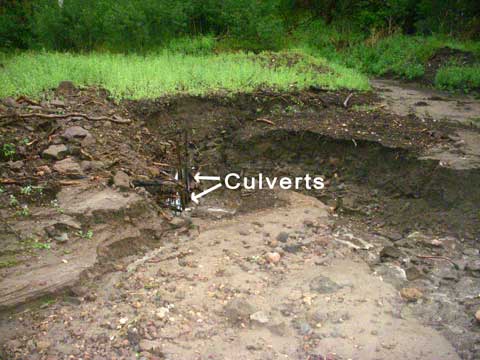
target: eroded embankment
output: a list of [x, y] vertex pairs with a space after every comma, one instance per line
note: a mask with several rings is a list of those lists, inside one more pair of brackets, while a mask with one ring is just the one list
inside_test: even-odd
[[[247, 358], [254, 352], [288, 354], [293, 358], [316, 358], [337, 350], [347, 357], [392, 351], [397, 345], [398, 356], [409, 354], [407, 334], [397, 344], [391, 336], [405, 326], [437, 339], [429, 354], [434, 359], [442, 348], [453, 359], [457, 358], [444, 338], [419, 325], [416, 318], [444, 332], [464, 359], [475, 359], [475, 336], [478, 325], [472, 321], [477, 304], [478, 251], [479, 171], [463, 154], [466, 146], [455, 137], [460, 131], [479, 136], [475, 129], [386, 112], [374, 94], [318, 91], [282, 94], [266, 91], [233, 97], [185, 97], [113, 104], [103, 92], [71, 89], [59, 99], [49, 100], [40, 107], [20, 101], [5, 118], [5, 137], [10, 144], [32, 136], [13, 157], [1, 162], [7, 191], [1, 197], [6, 231], [4, 241], [15, 248], [33, 233], [43, 248], [14, 254], [21, 263], [1, 269], [7, 285], [18, 281], [20, 294], [30, 287], [39, 287], [41, 295], [62, 289], [49, 287], [51, 280], [66, 279], [62, 286], [73, 290], [72, 295], [37, 309], [2, 317], [1, 330], [5, 335], [4, 353], [12, 358], [127, 357], [139, 352], [147, 358], [195, 358], [195, 348], [216, 356], [233, 351]], [[328, 184], [323, 191], [305, 192], [329, 204], [328, 208], [316, 200], [296, 194], [285, 196], [269, 191], [215, 191], [178, 218], [170, 209], [177, 195], [206, 189], [190, 180], [198, 169], [207, 175], [223, 175], [232, 171], [245, 175], [289, 176], [322, 175]], [[339, 273], [344, 266], [354, 278], [359, 254], [381, 278], [373, 277], [366, 266], [359, 266], [361, 276], [351, 281]], [[349, 339], [359, 331], [353, 324], [370, 320], [379, 327], [362, 329], [371, 334], [351, 343]], [[30, 216], [15, 213], [10, 195], [29, 203]], [[439, 153], [462, 159], [462, 167], [427, 158]], [[30, 184], [46, 189], [37, 202], [24, 188]], [[13, 287], [4, 286], [3, 298], [15, 302]], [[399, 289], [416, 288], [399, 294], [381, 282], [382, 277]], [[396, 322], [395, 316], [379, 316], [377, 307], [408, 320]], [[365, 301], [371, 315], [351, 310]], [[273, 306], [262, 300], [278, 294], [283, 294]], [[376, 335], [391, 322], [395, 325], [377, 341]], [[426, 345], [421, 339], [414, 352], [420, 354]], [[329, 276], [313, 281], [317, 271]], [[243, 339], [232, 347], [231, 336]], [[31, 110], [44, 115], [21, 116]], [[215, 222], [224, 217], [232, 218], [230, 223]], [[362, 280], [376, 285], [362, 289]], [[36, 297], [32, 294], [18, 301], [28, 301]], [[143, 258], [138, 256], [158, 246]], [[246, 222], [253, 230], [244, 232]], [[259, 335], [269, 340], [257, 342]]]

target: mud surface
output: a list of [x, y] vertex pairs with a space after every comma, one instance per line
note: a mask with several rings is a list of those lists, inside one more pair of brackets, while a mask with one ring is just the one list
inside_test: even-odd
[[[3, 243], [0, 298], [4, 310], [0, 319], [1, 356], [7, 359], [281, 359], [475, 359], [480, 355], [477, 341], [479, 328], [475, 315], [480, 306], [479, 249], [480, 173], [478, 163], [478, 129], [463, 124], [414, 111], [402, 112], [391, 103], [401, 102], [396, 92], [367, 93], [327, 92], [316, 89], [300, 93], [279, 94], [266, 91], [229, 97], [184, 97], [115, 104], [100, 90], [67, 88], [67, 93], [48, 95], [42, 103], [33, 104], [27, 99], [4, 99], [2, 113], [4, 143], [15, 144], [16, 152], [1, 161]], [[170, 208], [186, 190], [174, 173], [188, 178], [199, 169], [203, 174], [223, 176], [232, 170], [243, 175], [302, 176], [307, 173], [324, 177], [327, 189], [300, 194], [286, 191], [217, 191], [203, 198], [198, 206], [190, 203], [182, 215]], [[210, 185], [191, 182], [191, 190], [202, 191]], [[12, 204], [12, 194], [19, 204]]]

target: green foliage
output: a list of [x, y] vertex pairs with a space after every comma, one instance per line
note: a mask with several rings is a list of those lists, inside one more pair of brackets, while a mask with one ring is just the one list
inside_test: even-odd
[[458, 89], [467, 92], [471, 90], [480, 90], [480, 64], [475, 66], [447, 66], [440, 69], [437, 73], [435, 79], [435, 85], [440, 88], [451, 90], [456, 90]]
[[79, 85], [99, 85], [105, 87], [115, 98], [154, 98], [168, 94], [188, 93], [198, 95], [222, 91], [235, 92], [247, 92], [262, 87], [269, 87], [281, 90], [300, 89], [314, 85], [335, 89], [340, 88], [369, 89], [367, 78], [356, 71], [337, 65], [330, 65], [325, 59], [297, 54], [300, 60], [291, 66], [270, 67], [257, 61], [249, 54], [244, 52], [203, 55], [186, 55], [165, 51], [145, 56], [90, 53], [86, 55], [62, 53], [22, 53], [10, 58], [5, 64], [4, 71], [0, 72], [0, 97], [19, 95], [37, 96], [45, 90], [56, 87], [63, 79], [68, 79]]
[[372, 45], [367, 44], [364, 42], [360, 43], [347, 52], [344, 57], [347, 66], [358, 68], [367, 73], [379, 76], [386, 75], [395, 76], [408, 79], [413, 79], [420, 77], [424, 74], [424, 65], [428, 58], [433, 54], [435, 49], [425, 38], [417, 37], [410, 37], [402, 35], [397, 35], [385, 38]]
[[93, 234], [94, 235], [92, 230], [89, 230], [85, 231], [79, 230], [77, 233], [77, 235], [84, 239], [85, 239], [89, 240], [93, 238]]
[[14, 144], [10, 143], [5, 143], [7, 144], [3, 144], [2, 149], [2, 154], [4, 158], [12, 158], [16, 153], [16, 148]]

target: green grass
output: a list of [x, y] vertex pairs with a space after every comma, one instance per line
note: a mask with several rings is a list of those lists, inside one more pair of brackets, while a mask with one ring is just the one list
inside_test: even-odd
[[450, 90], [462, 90], [466, 92], [473, 89], [480, 90], [480, 65], [475, 66], [447, 66], [440, 69], [437, 73], [435, 79], [435, 85], [440, 88]]
[[[292, 66], [269, 67], [263, 64], [247, 53], [230, 53], [199, 55], [191, 55], [165, 50], [163, 52], [144, 56], [97, 53], [77, 54], [42, 52], [28, 52], [11, 55], [0, 55], [4, 66], [0, 71], [0, 97], [23, 95], [35, 97], [47, 90], [56, 87], [60, 81], [69, 80], [80, 86], [100, 86], [107, 89], [117, 99], [127, 98], [131, 99], [154, 98], [169, 94], [190, 94], [199, 95], [218, 92], [248, 92], [261, 87], [270, 87], [282, 91], [296, 88], [300, 89], [313, 85], [334, 89], [343, 88], [364, 90], [369, 88], [368, 79], [356, 71], [336, 64], [330, 65], [326, 59], [299, 54], [300, 60]], [[328, 71], [316, 71], [320, 66]]]

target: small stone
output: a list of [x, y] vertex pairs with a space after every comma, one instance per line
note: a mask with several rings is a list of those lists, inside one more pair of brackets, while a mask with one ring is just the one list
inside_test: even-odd
[[51, 174], [52, 172], [52, 171], [49, 166], [45, 165], [44, 165], [37, 167], [36, 172], [36, 173], [38, 176], [42, 176], [47, 174]]
[[241, 322], [249, 319], [251, 314], [255, 313], [255, 308], [249, 302], [244, 299], [239, 298], [235, 298], [225, 305], [224, 309], [225, 315], [230, 321], [235, 322]]
[[312, 328], [311, 327], [308, 323], [304, 322], [300, 324], [299, 329], [301, 335], [308, 335], [312, 332]]
[[71, 126], [65, 130], [61, 136], [66, 139], [68, 140], [77, 139], [82, 139], [88, 136], [90, 137], [92, 136], [89, 131], [79, 126]]
[[310, 281], [310, 290], [322, 294], [333, 293], [341, 289], [341, 286], [336, 283], [327, 277], [320, 275]]
[[55, 240], [56, 241], [59, 243], [64, 243], [68, 241], [69, 240], [68, 233], [65, 233], [65, 232], [53, 237]]
[[249, 316], [251, 320], [260, 324], [267, 324], [269, 321], [269, 319], [267, 315], [262, 311], [258, 311]]
[[312, 227], [314, 226], [314, 222], [312, 220], [308, 220], [308, 219], [304, 221], [303, 224], [307, 227]]
[[128, 320], [128, 318], [124, 317], [119, 319], [119, 323], [120, 325], [124, 325], [127, 324]]
[[410, 267], [405, 270], [406, 276], [409, 281], [413, 281], [422, 277], [423, 275], [417, 267], [413, 266]]
[[162, 353], [161, 348], [162, 350], [162, 345], [160, 341], [150, 340], [146, 339], [142, 339], [139, 343], [139, 350], [142, 351], [152, 353], [152, 354], [161, 355]]
[[480, 309], [478, 309], [475, 314], [475, 317], [478, 322], [480, 322]]
[[59, 144], [61, 145], [53, 145], [49, 146], [46, 150], [44, 150], [42, 154], [45, 158], [49, 158], [58, 160], [62, 159], [66, 156], [68, 152], [68, 148], [63, 144]]
[[168, 308], [164, 307], [160, 307], [157, 311], [155, 315], [157, 319], [161, 320], [165, 318], [169, 314], [170, 310]]
[[80, 166], [82, 170], [82, 171], [86, 172], [89, 171], [93, 171], [100, 170], [105, 167], [104, 163], [100, 161], [91, 161], [83, 160], [85, 161], [81, 161]]
[[65, 102], [61, 100], [57, 99], [54, 99], [50, 101], [50, 105], [57, 107], [65, 107]]
[[186, 223], [186, 219], [182, 217], [178, 216], [176, 216], [172, 218], [173, 219], [169, 221], [169, 224], [174, 228], [179, 228], [185, 225]]
[[241, 230], [240, 229], [239, 234], [243, 236], [247, 236], [251, 233], [249, 231], [245, 230]]
[[279, 233], [276, 238], [279, 242], [283, 242], [283, 243], [287, 242], [287, 241], [289, 237], [289, 233], [283, 231]]
[[396, 247], [392, 246], [386, 246], [381, 250], [380, 255], [380, 260], [383, 262], [388, 261], [394, 259], [398, 259], [402, 257], [403, 257], [403, 253]]
[[277, 264], [281, 259], [281, 255], [277, 252], [268, 252], [266, 255], [266, 259], [269, 263], [273, 264]]
[[58, 161], [53, 165], [53, 169], [59, 173], [63, 175], [66, 175], [73, 178], [79, 178], [83, 176], [83, 172], [80, 167], [81, 166], [70, 157], [67, 158], [63, 160], [59, 161]]
[[9, 161], [8, 163], [8, 167], [9, 165], [10, 169], [18, 171], [19, 170], [23, 168], [24, 164], [24, 162], [20, 160], [18, 161]]
[[403, 299], [404, 299], [408, 302], [415, 302], [422, 298], [423, 296], [423, 294], [419, 289], [415, 288], [402, 288], [400, 292], [401, 295]]
[[114, 177], [113, 178], [113, 182], [114, 184], [118, 189], [125, 190], [130, 188], [130, 178], [125, 172], [121, 171], [117, 171]]
[[465, 269], [468, 271], [472, 271], [477, 272], [475, 271], [480, 271], [480, 260], [472, 260], [467, 263]]
[[36, 348], [38, 352], [43, 352], [47, 350], [51, 345], [50, 341], [40, 340], [36, 342]]

